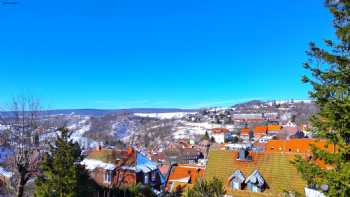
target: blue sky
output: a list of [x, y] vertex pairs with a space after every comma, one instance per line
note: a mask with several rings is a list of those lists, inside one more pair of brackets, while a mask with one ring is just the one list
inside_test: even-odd
[[301, 65], [307, 59], [305, 52], [310, 41], [320, 42], [326, 38], [332, 38], [334, 31], [331, 27], [331, 17], [324, 7], [322, 0], [297, 1], [293, 0], [247, 1], [223, 0], [102, 0], [62, 0], [58, 1], [36, 0], [19, 0], [17, 5], [0, 5], [0, 104], [8, 102], [13, 96], [27, 94], [40, 98], [43, 104], [52, 108], [120, 108], [143, 107], [177, 107], [194, 108], [208, 106], [223, 106], [251, 99], [306, 99], [309, 87], [299, 81], [304, 71]]

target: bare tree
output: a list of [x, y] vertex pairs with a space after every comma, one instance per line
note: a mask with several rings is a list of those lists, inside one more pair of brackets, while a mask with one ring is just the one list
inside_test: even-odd
[[9, 160], [10, 166], [14, 173], [14, 182], [16, 189], [16, 197], [22, 197], [24, 193], [24, 188], [30, 179], [34, 177], [37, 172], [40, 155], [39, 148], [39, 132], [42, 121], [42, 113], [40, 109], [40, 104], [38, 100], [31, 97], [22, 96], [14, 98], [10, 106], [10, 111], [3, 112], [0, 116], [1, 123], [8, 126], [10, 133], [7, 140], [14, 151], [14, 156]]

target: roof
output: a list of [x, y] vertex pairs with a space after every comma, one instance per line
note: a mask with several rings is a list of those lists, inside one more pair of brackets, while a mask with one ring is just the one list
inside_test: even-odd
[[156, 170], [158, 167], [156, 163], [150, 160], [145, 156], [140, 153], [137, 153], [136, 166], [136, 172], [140, 172], [141, 171], [145, 173], [147, 173]]
[[333, 145], [330, 144], [327, 148], [323, 147], [328, 143], [324, 140], [320, 140], [304, 138], [303, 139], [299, 139], [279, 140], [271, 140], [266, 143], [265, 150], [268, 152], [282, 152], [303, 153], [311, 153], [310, 145], [315, 145], [319, 148], [322, 148], [327, 150], [330, 152], [334, 151], [333, 150]]
[[229, 129], [225, 128], [214, 128], [210, 130], [215, 134], [224, 133], [229, 132]]
[[245, 178], [241, 171], [237, 169], [229, 178], [228, 180], [230, 181], [234, 179], [238, 181], [239, 183], [243, 183], [245, 179]]
[[242, 191], [232, 190], [227, 186], [227, 193], [234, 196], [267, 196], [272, 197], [279, 196], [286, 190], [293, 190], [304, 194], [304, 187], [306, 183], [301, 177], [294, 166], [289, 162], [295, 158], [295, 154], [267, 153], [251, 153], [252, 161], [240, 161], [236, 160], [238, 152], [234, 151], [216, 150], [211, 149], [208, 156], [208, 163], [205, 174], [205, 179], [210, 180], [215, 176], [227, 184], [228, 179], [236, 170], [240, 170], [244, 174], [248, 175], [252, 174], [255, 170], [259, 170], [260, 175], [262, 176], [269, 187], [261, 193], [251, 193], [246, 188]]
[[102, 168], [106, 170], [113, 170], [115, 169], [115, 165], [112, 163], [106, 163], [102, 161], [98, 160], [90, 159], [85, 159], [79, 164], [86, 166], [84, 167], [88, 170], [93, 170], [97, 168]]
[[[186, 185], [190, 185], [195, 184], [196, 180], [200, 177], [204, 177], [205, 167], [196, 165], [186, 164], [177, 164], [173, 166], [172, 167], [172, 168], [167, 181], [166, 186], [166, 190], [169, 191], [170, 189], [171, 183], [175, 182], [180, 183], [186, 183]], [[176, 188], [172, 188], [173, 190]]]
[[241, 135], [249, 135], [250, 129], [248, 128], [242, 128], [241, 131]]
[[270, 131], [281, 131], [282, 127], [280, 125], [274, 124], [270, 124], [267, 126], [267, 130]]
[[268, 127], [263, 125], [259, 125], [254, 128], [254, 133], [266, 133], [268, 129]]
[[103, 149], [99, 150], [94, 150], [89, 153], [87, 158], [83, 160], [81, 164], [85, 165], [87, 169], [91, 170], [97, 168], [111, 169], [117, 166], [121, 167], [122, 169], [134, 171], [138, 172], [143, 171], [141, 172], [147, 173], [151, 171], [156, 170], [158, 167], [156, 163], [149, 159], [147, 157], [131, 148], [126, 149], [128, 150]]
[[260, 187], [262, 187], [265, 183], [265, 181], [262, 176], [259, 172], [260, 171], [256, 170], [245, 180], [245, 184], [246, 183], [250, 182], [259, 186]]

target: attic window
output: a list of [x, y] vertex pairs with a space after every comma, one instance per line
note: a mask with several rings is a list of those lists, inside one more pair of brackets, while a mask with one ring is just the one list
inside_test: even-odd
[[112, 181], [112, 171], [110, 170], [106, 170], [104, 176], [104, 182], [109, 183], [113, 182]]

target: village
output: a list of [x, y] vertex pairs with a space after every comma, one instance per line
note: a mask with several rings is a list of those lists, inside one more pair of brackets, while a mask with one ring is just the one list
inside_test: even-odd
[[[132, 186], [138, 184], [147, 185], [151, 187], [155, 194], [160, 195], [175, 193], [180, 194], [191, 188], [201, 179], [210, 180], [215, 177], [224, 183], [226, 196], [238, 197], [243, 196], [282, 196], [286, 194], [308, 196], [323, 195], [314, 188], [309, 188], [291, 161], [298, 155], [306, 159], [312, 160], [310, 144], [330, 151], [334, 150], [331, 144], [325, 149], [326, 141], [313, 137], [309, 130], [309, 126], [306, 121], [299, 120], [296, 114], [305, 115], [296, 111], [297, 105], [312, 105], [311, 101], [295, 101], [291, 100], [283, 103], [269, 102], [250, 103], [230, 108], [214, 108], [184, 114], [175, 118], [174, 121], [181, 122], [180, 126], [172, 128], [172, 140], [167, 140], [162, 143], [146, 147], [140, 143], [131, 143], [115, 146], [101, 142], [94, 142], [94, 146], [87, 146], [83, 149], [84, 159], [78, 164], [87, 169], [91, 178], [99, 185], [107, 189]], [[12, 173], [1, 167], [0, 174], [2, 184], [7, 184], [11, 178]], [[3, 150], [0, 158], [11, 158], [7, 154], [11, 154], [11, 150]], [[317, 163], [326, 169], [328, 167], [321, 162]], [[143, 116], [150, 116], [150, 114], [137, 114]], [[191, 131], [184, 132], [183, 129]], [[162, 115], [158, 113], [158, 118]]]

